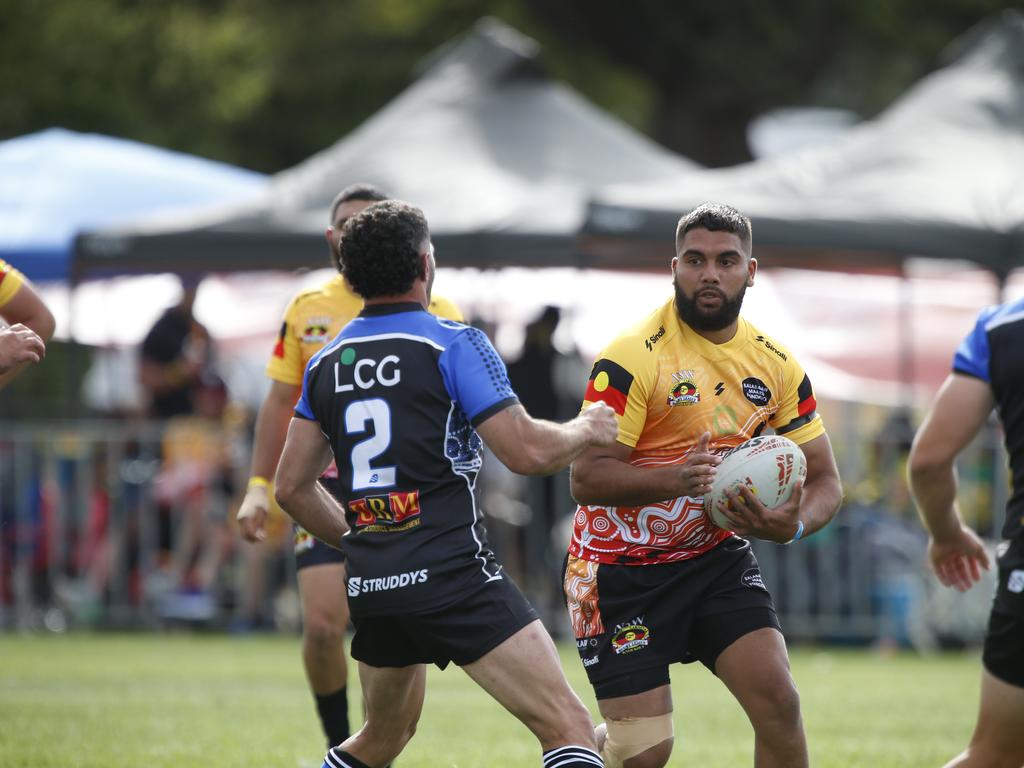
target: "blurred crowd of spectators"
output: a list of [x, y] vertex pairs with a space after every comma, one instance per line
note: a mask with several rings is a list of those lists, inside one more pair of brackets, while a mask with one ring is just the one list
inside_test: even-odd
[[[253, 414], [233, 400], [218, 369], [216, 342], [192, 314], [196, 285], [184, 284], [181, 301], [166, 310], [147, 335], [140, 349], [139, 379], [148, 395], [148, 420], [95, 427], [85, 424], [57, 435], [40, 435], [27, 428], [0, 440], [0, 627], [132, 626], [181, 622], [244, 631], [297, 628], [300, 614], [294, 586], [290, 520], [276, 509], [265, 542], [253, 545], [240, 540], [234, 520], [248, 472]], [[914, 514], [903, 477], [912, 426], [908, 414], [896, 411], [867, 447], [865, 475], [847, 488], [847, 504], [832, 527], [802, 550], [798, 570], [780, 559], [775, 590], [780, 609], [832, 615], [850, 617], [849, 627], [825, 633], [839, 641], [871, 641], [884, 648], [925, 647], [948, 638], [975, 631], [959, 604], [942, 607], [946, 618], [927, 617], [930, 594], [924, 556], [926, 538]], [[511, 574], [524, 588], [555, 635], [565, 628], [559, 575], [574, 504], [569, 495], [567, 474], [529, 479], [514, 475], [489, 456], [480, 483], [492, 543]], [[577, 352], [554, 343], [561, 312], [550, 306], [526, 327], [521, 353], [508, 364], [510, 381], [531, 415], [560, 421], [576, 414], [589, 367]], [[974, 485], [983, 489], [993, 486], [982, 455]]]

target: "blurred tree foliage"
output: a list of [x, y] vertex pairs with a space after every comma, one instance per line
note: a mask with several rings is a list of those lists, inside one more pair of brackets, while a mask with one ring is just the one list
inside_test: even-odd
[[731, 164], [746, 158], [745, 127], [750, 118], [771, 107], [812, 104], [849, 107], [867, 116], [877, 111], [936, 64], [940, 50], [959, 33], [1008, 4], [994, 0], [778, 0], [726, 0], [716, 3], [668, 3], [657, 0], [556, 0], [141, 0], [0, 0], [0, 137], [6, 138], [53, 126], [126, 137], [269, 172], [285, 168], [332, 143], [376, 111], [411, 81], [419, 59], [490, 13], [540, 40], [549, 69], [601, 105], [674, 149], [707, 164]]

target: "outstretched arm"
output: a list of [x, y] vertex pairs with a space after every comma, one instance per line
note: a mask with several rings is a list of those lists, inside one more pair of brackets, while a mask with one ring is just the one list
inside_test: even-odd
[[930, 536], [929, 555], [933, 568], [942, 584], [964, 591], [980, 579], [980, 567], [989, 568], [989, 558], [979, 537], [963, 523], [956, 502], [958, 484], [955, 468], [955, 458], [970, 442], [986, 421], [994, 405], [990, 387], [986, 382], [973, 377], [954, 373], [947, 377], [914, 440], [908, 463], [909, 484], [921, 518]]
[[499, 460], [514, 472], [526, 475], [543, 475], [553, 473], [567, 466], [585, 449], [591, 446], [607, 446], [613, 443], [618, 432], [614, 411], [604, 403], [597, 403], [569, 422], [557, 423], [531, 418], [520, 403], [510, 406], [488, 418], [477, 427], [477, 432]]
[[331, 449], [317, 422], [295, 417], [290, 422], [286, 441], [277, 469], [275, 483], [275, 497], [278, 504], [300, 525], [329, 546], [339, 548], [342, 537], [349, 529], [345, 519], [345, 509], [317, 482], [318, 478], [333, 458]]

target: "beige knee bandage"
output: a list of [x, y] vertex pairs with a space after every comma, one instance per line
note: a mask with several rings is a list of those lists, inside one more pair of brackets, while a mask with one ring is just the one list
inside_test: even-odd
[[606, 729], [606, 738], [601, 753], [607, 768], [622, 768], [624, 761], [641, 753], [672, 737], [674, 732], [671, 712], [660, 716], [650, 717], [615, 719], [607, 719], [605, 723]]

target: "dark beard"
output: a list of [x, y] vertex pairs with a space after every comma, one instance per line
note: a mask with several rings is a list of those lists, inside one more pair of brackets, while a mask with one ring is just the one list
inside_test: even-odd
[[741, 288], [737, 295], [731, 298], [723, 295], [724, 299], [720, 307], [712, 313], [705, 313], [698, 308], [695, 295], [692, 299], [685, 296], [677, 282], [673, 280], [675, 291], [677, 312], [681, 320], [696, 331], [717, 331], [725, 329], [737, 320], [746, 290], [746, 284]]

